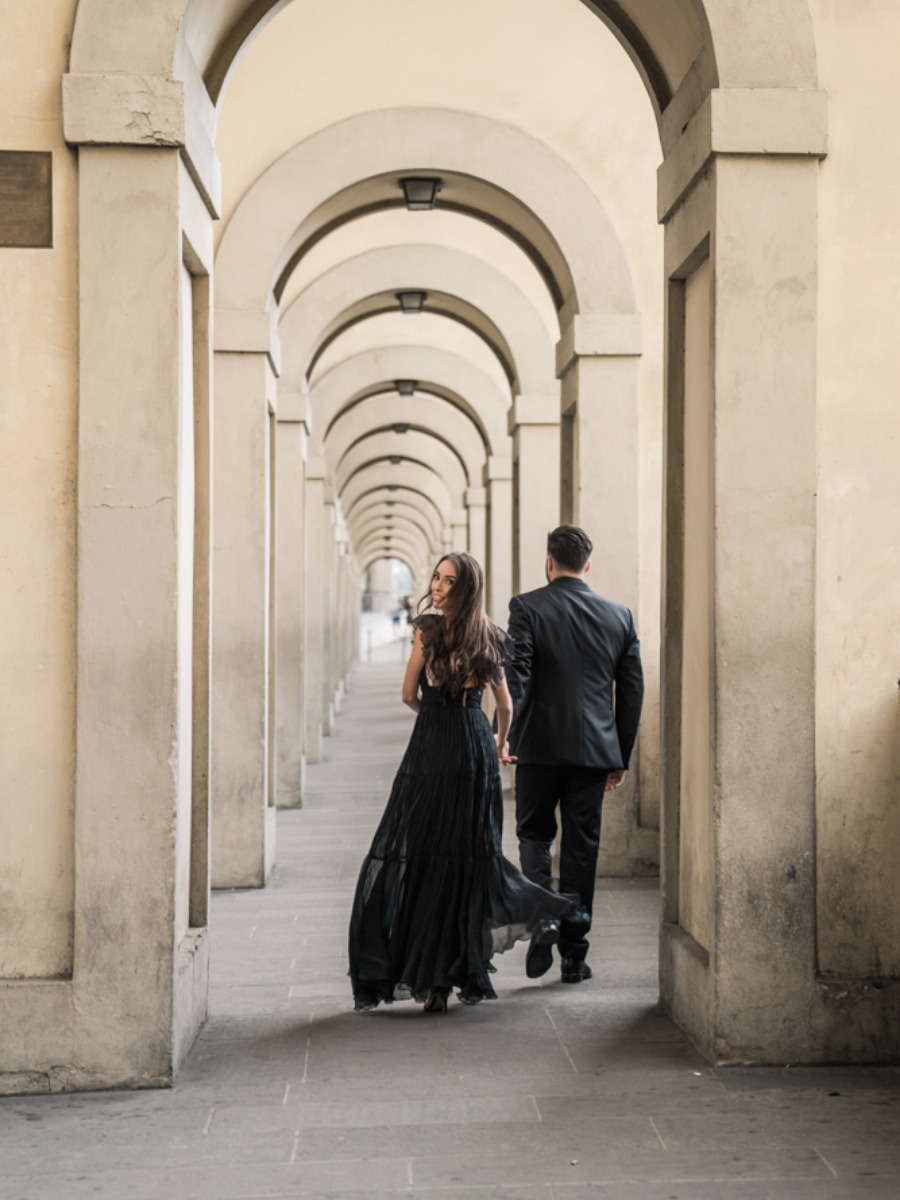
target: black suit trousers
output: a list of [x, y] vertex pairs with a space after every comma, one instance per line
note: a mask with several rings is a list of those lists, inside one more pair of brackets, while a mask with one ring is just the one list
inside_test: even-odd
[[559, 805], [562, 833], [560, 855], [560, 892], [578, 895], [586, 920], [560, 923], [560, 952], [562, 956], [584, 960], [589, 946], [586, 935], [590, 928], [601, 827], [602, 804], [608, 771], [604, 769], [570, 765], [519, 764], [516, 770], [516, 800], [517, 832], [522, 870], [527, 878], [545, 887], [550, 885], [552, 848], [557, 832], [556, 809]]

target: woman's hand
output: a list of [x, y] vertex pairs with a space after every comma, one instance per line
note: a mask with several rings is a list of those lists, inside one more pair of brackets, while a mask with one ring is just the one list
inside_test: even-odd
[[517, 760], [516, 756], [511, 756], [509, 752], [509, 745], [507, 739], [501, 743], [499, 733], [495, 737], [495, 743], [497, 748], [498, 760], [501, 765], [507, 765], [515, 763]]

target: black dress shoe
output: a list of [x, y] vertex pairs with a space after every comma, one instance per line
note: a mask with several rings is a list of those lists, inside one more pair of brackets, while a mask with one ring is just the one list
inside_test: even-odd
[[537, 978], [543, 975], [549, 970], [553, 960], [552, 946], [559, 941], [560, 933], [559, 926], [553, 921], [546, 921], [532, 937], [526, 957], [526, 974], [528, 978]]
[[579, 983], [592, 977], [592, 973], [591, 969], [583, 960], [571, 958], [563, 958], [561, 961], [561, 981], [564, 983]]

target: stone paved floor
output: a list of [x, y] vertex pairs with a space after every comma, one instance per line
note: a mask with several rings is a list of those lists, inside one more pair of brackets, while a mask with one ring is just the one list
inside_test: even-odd
[[[435, 1200], [844, 1200], [900, 1197], [900, 1073], [892, 1069], [712, 1070], [656, 1008], [656, 891], [652, 881], [600, 881], [592, 983], [562, 986], [555, 971], [536, 984], [524, 976], [524, 946], [499, 959], [498, 1002], [433, 1017], [410, 1004], [354, 1015], [346, 975], [345, 934], [352, 887], [410, 728], [411, 715], [398, 704], [400, 661], [360, 666], [324, 763], [310, 770], [310, 795], [304, 810], [279, 814], [277, 871], [265, 891], [216, 894], [213, 905], [213, 974], [210, 1021], [172, 1091], [36, 1097], [0, 1101], [0, 1199], [5, 1200], [138, 1200], [431, 1197]], [[400, 648], [388, 647], [376, 657], [400, 659]]]

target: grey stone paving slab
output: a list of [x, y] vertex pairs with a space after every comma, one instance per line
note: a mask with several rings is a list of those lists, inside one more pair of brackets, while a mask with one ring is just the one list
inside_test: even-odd
[[683, 1179], [661, 1182], [637, 1180], [582, 1186], [552, 1186], [553, 1200], [891, 1200], [884, 1191], [859, 1188], [842, 1180], [831, 1179], [801, 1180], [741, 1179], [725, 1178], [709, 1181], [689, 1176]]
[[[591, 954], [596, 978], [576, 987], [560, 984], [557, 965], [539, 981], [526, 979], [524, 945], [499, 958], [495, 985], [501, 999], [469, 1009], [454, 1003], [447, 1017], [429, 1017], [410, 1002], [355, 1015], [346, 974], [346, 932], [355, 880], [412, 724], [398, 701], [401, 667], [397, 664], [358, 669], [333, 736], [324, 741], [325, 762], [311, 767], [304, 808], [278, 813], [277, 866], [266, 889], [217, 892], [212, 903], [211, 1017], [172, 1090], [0, 1099], [0, 1200], [187, 1200], [315, 1200], [422, 1196], [450, 1200], [896, 1200], [900, 1197], [900, 1071], [892, 1068], [711, 1069], [657, 1006], [656, 973], [658, 898], [655, 880], [599, 880]], [[507, 803], [505, 845], [515, 854], [512, 805]]]
[[416, 1186], [438, 1186], [449, 1177], [451, 1182], [475, 1186], [524, 1183], [571, 1187], [630, 1180], [648, 1182], [676, 1179], [687, 1173], [698, 1179], [740, 1178], [771, 1179], [824, 1179], [833, 1178], [823, 1161], [812, 1151], [780, 1150], [771, 1155], [727, 1152], [711, 1155], [700, 1171], [682, 1155], [667, 1153], [657, 1146], [635, 1148], [609, 1141], [600, 1129], [596, 1147], [573, 1151], [572, 1157], [536, 1157], [532, 1155], [484, 1157], [464, 1162], [451, 1158], [413, 1159], [413, 1173]]

